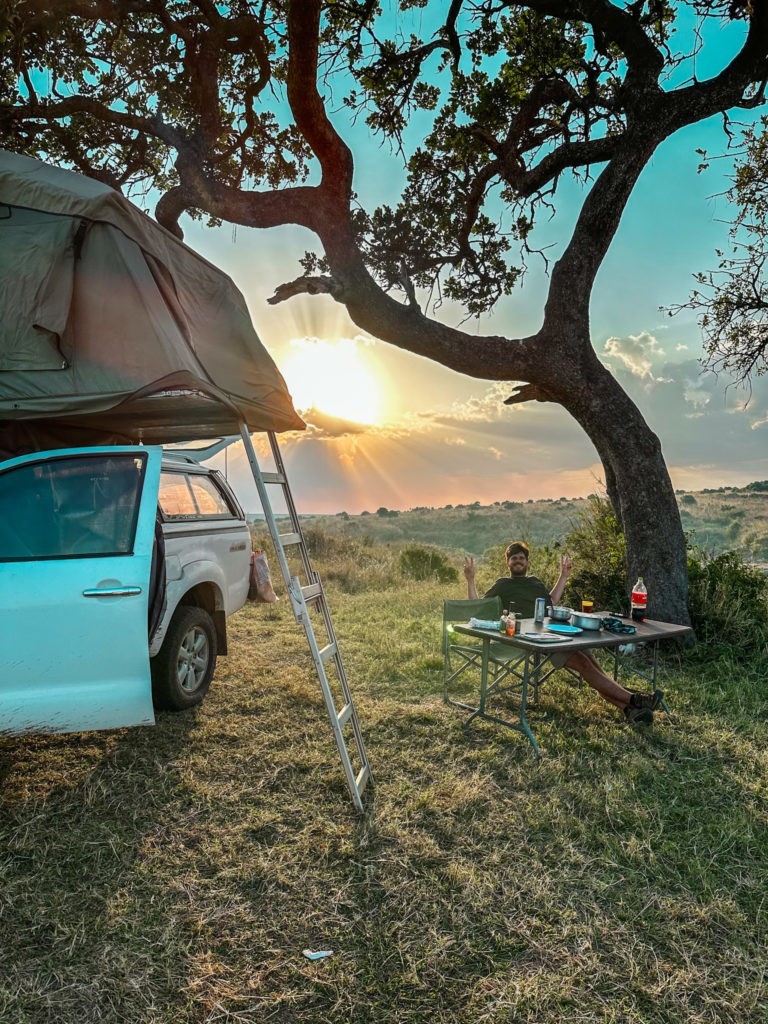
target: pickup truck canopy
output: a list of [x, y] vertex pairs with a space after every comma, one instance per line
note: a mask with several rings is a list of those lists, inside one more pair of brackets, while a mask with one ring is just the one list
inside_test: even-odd
[[0, 457], [59, 446], [138, 443], [155, 444], [238, 433], [242, 422], [252, 431], [304, 429], [280, 373], [255, 332], [243, 297], [231, 279], [157, 224], [115, 190], [93, 179], [0, 149]]

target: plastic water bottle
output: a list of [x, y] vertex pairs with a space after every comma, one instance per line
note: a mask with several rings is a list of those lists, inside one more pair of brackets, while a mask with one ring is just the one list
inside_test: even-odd
[[642, 577], [639, 577], [632, 590], [631, 597], [631, 616], [634, 621], [644, 621], [646, 613], [647, 601], [647, 590]]

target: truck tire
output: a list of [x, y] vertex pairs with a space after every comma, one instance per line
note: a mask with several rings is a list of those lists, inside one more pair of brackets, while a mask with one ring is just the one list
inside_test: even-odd
[[217, 656], [217, 640], [215, 626], [209, 613], [204, 609], [193, 606], [180, 606], [174, 614], [160, 651], [150, 662], [151, 667], [153, 703], [157, 709], [179, 711], [195, 706], [202, 701], [209, 688], [215, 668]]

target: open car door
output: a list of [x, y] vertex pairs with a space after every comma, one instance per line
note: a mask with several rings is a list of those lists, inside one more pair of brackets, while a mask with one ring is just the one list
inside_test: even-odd
[[0, 463], [0, 735], [45, 731], [66, 732], [154, 723], [148, 649], [148, 604], [161, 459], [161, 448], [107, 447], [35, 453]]

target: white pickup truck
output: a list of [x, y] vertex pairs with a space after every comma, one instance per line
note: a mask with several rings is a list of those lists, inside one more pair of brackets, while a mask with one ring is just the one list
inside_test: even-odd
[[153, 707], [179, 710], [198, 704], [207, 692], [219, 654], [227, 653], [227, 618], [244, 604], [248, 596], [251, 542], [245, 515], [222, 475], [180, 455], [168, 456], [158, 447], [110, 447], [35, 452], [0, 463], [0, 735], [45, 731], [65, 732], [153, 723]]

